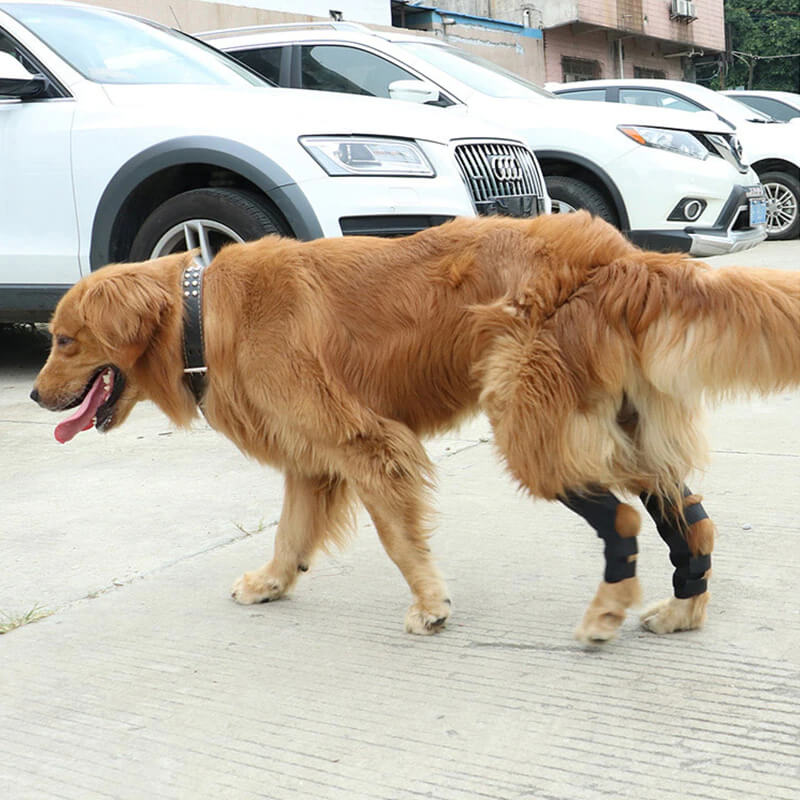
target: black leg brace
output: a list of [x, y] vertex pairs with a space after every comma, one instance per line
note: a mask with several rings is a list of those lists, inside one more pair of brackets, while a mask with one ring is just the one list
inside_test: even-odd
[[615, 583], [625, 579], [634, 577], [636, 568], [635, 557], [638, 552], [637, 537], [622, 538], [615, 528], [616, 515], [620, 502], [610, 491], [596, 494], [583, 496], [569, 493], [560, 499], [568, 508], [581, 516], [596, 530], [597, 534], [604, 542], [605, 569], [604, 580], [609, 583]]
[[[680, 523], [672, 505], [665, 503], [662, 511], [661, 504], [657, 497], [644, 493], [639, 496], [655, 523], [659, 534], [669, 548], [671, 562], [675, 568], [673, 575], [673, 586], [675, 598], [685, 599], [704, 593], [707, 589], [707, 581], [704, 576], [711, 566], [711, 555], [693, 555], [690, 550]], [[700, 502], [683, 508], [687, 525], [691, 525], [709, 517]], [[693, 493], [685, 485], [682, 491], [685, 498]]]

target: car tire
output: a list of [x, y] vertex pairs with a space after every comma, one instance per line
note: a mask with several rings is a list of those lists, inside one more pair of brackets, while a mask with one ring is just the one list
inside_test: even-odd
[[202, 188], [184, 192], [171, 198], [160, 205], [145, 219], [131, 246], [130, 261], [141, 261], [200, 247], [200, 262], [208, 263], [226, 243], [249, 241], [270, 234], [286, 234], [290, 233], [278, 217], [257, 194], [241, 190], [214, 188]]
[[571, 177], [557, 175], [545, 177], [547, 189], [553, 203], [553, 213], [569, 213], [580, 209], [584, 209], [612, 224], [619, 227], [617, 216], [611, 205], [600, 192], [585, 182]]
[[797, 239], [800, 235], [800, 179], [785, 172], [777, 171], [763, 172], [759, 177], [765, 191], [767, 202], [767, 231], [769, 240], [782, 240]]

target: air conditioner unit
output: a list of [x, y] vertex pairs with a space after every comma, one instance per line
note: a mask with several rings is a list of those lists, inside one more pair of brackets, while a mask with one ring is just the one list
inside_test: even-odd
[[671, 9], [671, 17], [683, 17], [687, 16], [687, 7], [689, 3], [689, 0], [672, 0]]
[[696, 18], [695, 7], [695, 3], [690, 0], [671, 0], [670, 18], [682, 21], [690, 22]]

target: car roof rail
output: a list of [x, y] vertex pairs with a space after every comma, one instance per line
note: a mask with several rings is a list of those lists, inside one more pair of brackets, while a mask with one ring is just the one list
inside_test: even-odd
[[348, 22], [327, 21], [325, 22], [308, 22], [263, 24], [197, 32], [193, 35], [198, 37], [235, 35], [245, 33], [249, 33], [273, 31], [315, 29], [348, 30], [369, 33], [373, 33], [368, 27], [360, 23]]

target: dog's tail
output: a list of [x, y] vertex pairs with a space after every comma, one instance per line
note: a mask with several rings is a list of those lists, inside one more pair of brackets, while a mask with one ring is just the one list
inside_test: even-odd
[[714, 399], [747, 392], [767, 393], [800, 383], [800, 273], [760, 268], [732, 268], [713, 270], [698, 262], [648, 253], [643, 264], [614, 265], [608, 269], [608, 285], [603, 293], [606, 312], [612, 322], [624, 323], [637, 342], [643, 374], [658, 390], [675, 398], [698, 399], [703, 396]]

